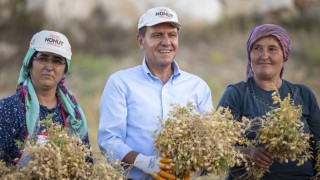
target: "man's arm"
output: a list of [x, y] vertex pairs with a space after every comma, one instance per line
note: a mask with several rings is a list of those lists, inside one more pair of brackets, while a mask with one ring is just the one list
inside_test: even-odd
[[127, 115], [126, 96], [116, 76], [112, 75], [108, 80], [103, 92], [100, 105], [100, 118], [98, 136], [98, 144], [101, 150], [106, 153], [106, 157], [111, 161], [117, 160], [121, 160], [133, 149], [123, 142], [126, 138], [127, 124]]

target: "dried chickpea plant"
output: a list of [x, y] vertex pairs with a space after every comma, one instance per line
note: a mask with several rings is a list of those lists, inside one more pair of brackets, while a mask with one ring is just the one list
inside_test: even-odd
[[[30, 157], [30, 162], [24, 166], [20, 168], [13, 166], [7, 167], [2, 161], [0, 164], [1, 179], [116, 179], [120, 180], [124, 179], [123, 175], [124, 171], [119, 161], [114, 164], [109, 164], [102, 153], [93, 154], [91, 149], [86, 146], [80, 139], [71, 137], [68, 136], [68, 129], [52, 122], [52, 115], [49, 115], [45, 120], [41, 121], [42, 125], [46, 127], [45, 133], [48, 135], [46, 142], [43, 144], [36, 143], [36, 139], [28, 139], [25, 143], [26, 156]], [[93, 163], [86, 161], [89, 157], [93, 159]]]
[[240, 163], [246, 159], [244, 157], [239, 151], [235, 149], [235, 144], [241, 144], [245, 143], [244, 134], [249, 127], [249, 120], [245, 119], [241, 122], [235, 121], [229, 109], [220, 107], [216, 110], [207, 111], [203, 116], [198, 111], [196, 106], [190, 102], [184, 107], [182, 107], [176, 104], [172, 105], [172, 109], [169, 115], [169, 119], [166, 121], [160, 119], [160, 126], [154, 133], [155, 142], [154, 143], [154, 150], [161, 156], [173, 159], [175, 166], [171, 173], [175, 174], [177, 178], [184, 179], [187, 172], [193, 173], [197, 171], [204, 171], [217, 176], [224, 177], [230, 167]]
[[316, 154], [317, 154], [315, 158], [315, 168], [314, 168], [316, 172], [316, 174], [314, 178], [315, 179], [320, 179], [320, 142], [319, 140], [316, 144]]
[[[310, 134], [304, 132], [304, 123], [299, 119], [302, 115], [302, 109], [301, 105], [297, 106], [295, 104], [289, 93], [285, 99], [281, 100], [280, 95], [277, 90], [272, 94], [273, 104], [278, 105], [279, 103], [279, 107], [272, 109], [263, 116], [253, 120], [253, 124], [260, 126], [256, 131], [256, 139], [252, 141], [254, 147], [262, 146], [269, 152], [273, 155], [275, 160], [281, 163], [286, 163], [289, 161], [297, 161], [297, 165], [299, 166], [313, 156], [310, 150], [309, 152], [310, 147], [309, 140], [311, 136]], [[267, 169], [259, 168], [252, 162], [246, 167], [247, 171], [243, 178], [244, 179], [261, 179], [266, 172], [270, 170]]]

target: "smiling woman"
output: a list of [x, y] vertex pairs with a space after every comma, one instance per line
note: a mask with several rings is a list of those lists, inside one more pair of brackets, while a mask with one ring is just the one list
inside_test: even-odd
[[40, 124], [40, 121], [44, 120], [48, 115], [52, 115], [53, 122], [69, 128], [69, 135], [80, 139], [89, 147], [89, 142], [85, 115], [72, 93], [64, 84], [68, 72], [70, 68], [71, 60], [71, 47], [67, 38], [59, 32], [44, 30], [35, 34], [31, 40], [29, 49], [24, 59], [21, 69], [16, 93], [10, 96], [0, 100], [0, 133], [0, 161], [4, 161], [8, 165], [14, 165], [18, 167], [23, 167], [29, 162], [30, 158], [25, 155], [24, 147], [17, 147], [16, 141], [24, 142], [28, 139], [34, 138], [36, 139], [45, 138], [46, 134], [44, 133], [45, 127]]
[[[287, 97], [292, 97], [292, 101], [295, 106], [302, 106], [302, 117], [297, 117], [300, 122], [305, 125], [304, 133], [311, 134], [314, 139], [310, 140], [305, 140], [305, 143], [317, 142], [320, 138], [320, 110], [316, 99], [312, 91], [304, 85], [291, 83], [283, 79], [284, 64], [288, 59], [290, 51], [290, 39], [287, 33], [282, 27], [272, 24], [265, 24], [254, 28], [247, 42], [248, 63], [247, 64], [247, 81], [234, 84], [228, 86], [219, 102], [218, 106], [229, 107], [234, 117], [240, 121], [244, 117], [254, 120], [261, 117], [266, 117], [268, 112], [277, 108], [281, 108], [278, 103], [274, 103], [272, 95], [275, 89], [279, 94], [281, 101]], [[314, 159], [306, 160], [303, 165], [298, 166], [298, 161], [289, 161], [285, 163], [278, 159], [276, 155], [269, 152], [261, 145], [254, 147], [237, 146], [241, 152], [247, 155], [250, 159], [255, 167], [260, 168], [269, 168], [269, 172], [265, 173], [262, 179], [297, 179], [311, 179], [315, 175], [314, 166]], [[237, 179], [245, 177], [246, 169], [242, 166], [231, 167], [228, 179]], [[249, 140], [255, 140], [257, 129], [262, 128], [257, 126], [252, 129], [253, 132], [246, 135]], [[310, 150], [316, 148], [313, 145]], [[274, 132], [272, 129], [270, 133]], [[295, 134], [290, 135], [295, 136]]]

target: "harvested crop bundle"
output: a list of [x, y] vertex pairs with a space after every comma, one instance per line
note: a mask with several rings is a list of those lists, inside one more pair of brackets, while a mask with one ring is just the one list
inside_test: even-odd
[[245, 142], [244, 138], [244, 134], [249, 125], [249, 121], [247, 120], [240, 122], [234, 120], [229, 109], [220, 107], [217, 111], [213, 110], [206, 112], [203, 116], [199, 113], [196, 106], [190, 102], [184, 107], [177, 105], [172, 105], [173, 108], [169, 115], [170, 115], [169, 119], [165, 122], [160, 118], [161, 126], [155, 133], [155, 141], [154, 146], [155, 150], [160, 156], [172, 159], [175, 164], [175, 168], [171, 171], [177, 178], [181, 179], [185, 178], [187, 172], [204, 171], [221, 177], [225, 176], [229, 167], [241, 162], [244, 158], [242, 154], [237, 150], [235, 148], [235, 144], [241, 144]]
[[319, 140], [316, 144], [316, 149], [317, 153], [315, 159], [315, 168], [316, 174], [314, 179], [319, 179], [320, 177], [320, 142]]
[[[280, 96], [277, 90], [272, 94], [273, 104], [279, 104], [279, 107], [273, 109], [264, 116], [253, 120], [254, 124], [260, 126], [256, 131], [257, 136], [253, 143], [254, 147], [262, 146], [269, 152], [272, 154], [275, 161], [279, 161], [281, 163], [286, 163], [289, 161], [293, 161], [298, 160], [297, 165], [299, 166], [313, 156], [309, 150], [310, 148], [309, 140], [310, 138], [310, 134], [304, 132], [304, 123], [299, 119], [302, 115], [302, 106], [295, 106], [294, 102], [289, 93], [285, 99], [281, 100]], [[268, 169], [259, 168], [253, 164], [255, 163], [250, 163], [247, 167], [247, 172], [245, 175], [245, 179], [260, 179], [263, 177], [264, 173], [268, 171]]]
[[[123, 169], [120, 163], [112, 164], [108, 164], [105, 158], [101, 153], [97, 154], [93, 154], [89, 148], [79, 139], [68, 136], [68, 129], [56, 124], [52, 123], [52, 115], [49, 115], [46, 120], [40, 122], [47, 128], [43, 133], [47, 134], [46, 139], [41, 139], [41, 144], [39, 139], [28, 139], [23, 145], [21, 142], [17, 142], [20, 147], [24, 147], [26, 154], [31, 160], [24, 166], [19, 168], [14, 166], [6, 167], [3, 162], [0, 162], [1, 179], [114, 179], [123, 180]], [[93, 157], [93, 163], [87, 161], [87, 159]]]

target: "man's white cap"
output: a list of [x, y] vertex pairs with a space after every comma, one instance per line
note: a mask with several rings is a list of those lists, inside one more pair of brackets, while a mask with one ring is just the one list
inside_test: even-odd
[[66, 36], [58, 32], [45, 30], [42, 30], [34, 35], [30, 42], [30, 49], [32, 48], [37, 50], [38, 51], [55, 53], [64, 57], [67, 59], [71, 60], [71, 54], [72, 56], [71, 48], [70, 44]]
[[157, 24], [164, 23], [172, 23], [172, 24], [180, 29], [181, 28], [181, 24], [178, 21], [177, 13], [169, 8], [165, 7], [155, 7], [157, 8], [152, 8], [150, 9], [141, 16], [138, 25], [138, 30], [143, 27], [148, 26], [153, 26]]

